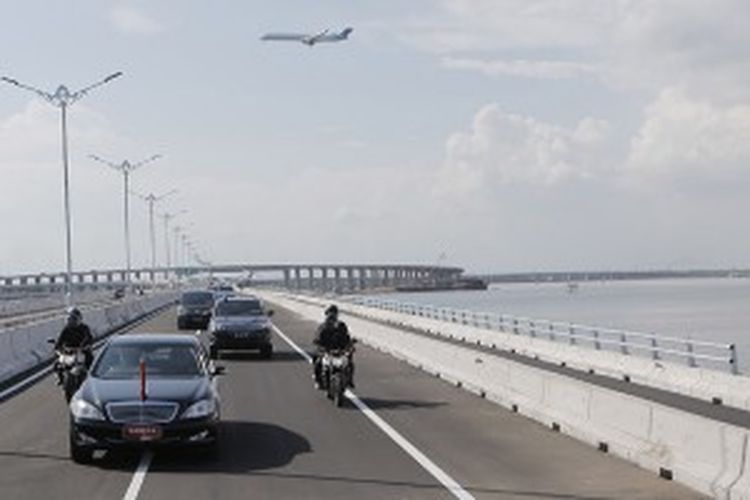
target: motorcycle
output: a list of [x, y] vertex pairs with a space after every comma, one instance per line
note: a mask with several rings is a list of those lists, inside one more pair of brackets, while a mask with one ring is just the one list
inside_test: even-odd
[[344, 394], [351, 381], [352, 376], [351, 355], [354, 350], [352, 346], [342, 349], [330, 350], [322, 353], [321, 364], [321, 389], [325, 390], [328, 399], [331, 399], [336, 407], [341, 407], [344, 399]]
[[66, 402], [70, 402], [72, 397], [84, 381], [87, 375], [86, 354], [85, 352], [86, 348], [74, 348], [66, 347], [59, 351], [56, 351], [57, 357], [55, 364], [55, 370], [59, 371], [62, 386]]

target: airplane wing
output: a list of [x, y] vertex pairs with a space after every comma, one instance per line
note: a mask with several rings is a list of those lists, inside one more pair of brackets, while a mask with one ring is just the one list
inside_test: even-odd
[[305, 34], [285, 33], [269, 33], [262, 36], [260, 40], [269, 41], [300, 41], [311, 38], [310, 36]]

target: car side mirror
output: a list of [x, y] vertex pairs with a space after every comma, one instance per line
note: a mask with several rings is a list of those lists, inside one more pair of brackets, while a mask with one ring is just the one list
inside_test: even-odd
[[54, 344], [56, 343], [56, 339], [52, 338], [49, 338], [45, 341], [50, 344]]
[[217, 366], [213, 366], [211, 373], [212, 376], [216, 376], [225, 375], [226, 370], [225, 366], [219, 365]]
[[268, 317], [270, 317], [274, 315], [274, 310], [270, 309], [266, 313]]

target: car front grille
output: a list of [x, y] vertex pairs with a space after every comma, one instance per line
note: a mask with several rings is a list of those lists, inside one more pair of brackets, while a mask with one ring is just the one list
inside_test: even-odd
[[125, 402], [111, 403], [107, 404], [106, 408], [109, 419], [115, 423], [166, 423], [172, 421], [175, 417], [179, 409], [178, 403], [164, 402], [134, 401], [132, 402]]

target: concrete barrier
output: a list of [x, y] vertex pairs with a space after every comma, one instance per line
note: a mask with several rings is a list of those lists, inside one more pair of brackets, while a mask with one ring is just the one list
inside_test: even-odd
[[[748, 450], [749, 430], [693, 414], [651, 401], [473, 349], [468, 344], [464, 346], [446, 342], [434, 337], [412, 333], [356, 316], [345, 316], [352, 332], [365, 343], [408, 362], [451, 383], [458, 384], [523, 415], [668, 478], [678, 481], [700, 492], [717, 498], [750, 499], [750, 478]], [[287, 296], [257, 292], [267, 300], [288, 308], [311, 320], [320, 321], [324, 301], [306, 298], [304, 303]], [[470, 335], [470, 331], [458, 330], [460, 335]], [[348, 304], [340, 304], [345, 312]]]
[[[719, 404], [750, 410], [750, 377], [703, 368], [686, 366], [662, 360], [656, 360], [624, 355], [617, 352], [591, 349], [545, 339], [541, 332], [538, 337], [515, 335], [511, 332], [501, 332], [468, 325], [380, 309], [339, 301], [339, 309], [370, 319], [417, 330], [437, 336], [463, 340], [467, 343], [493, 347], [537, 359], [615, 378], [674, 392]], [[303, 300], [324, 302], [320, 299], [306, 296]]]
[[[17, 327], [0, 332], [0, 386], [17, 377], [52, 359], [53, 349], [46, 339], [57, 337], [64, 324], [64, 318], [55, 319]], [[113, 303], [101, 308], [84, 310], [84, 317], [95, 338], [99, 339], [137, 319], [176, 300], [177, 295], [174, 291], [139, 297], [131, 301]]]

